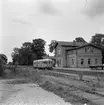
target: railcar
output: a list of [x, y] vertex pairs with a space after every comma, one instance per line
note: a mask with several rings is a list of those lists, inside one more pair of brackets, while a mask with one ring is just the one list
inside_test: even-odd
[[42, 59], [40, 60], [34, 60], [33, 63], [33, 67], [39, 69], [52, 69], [53, 67], [53, 60], [49, 59]]

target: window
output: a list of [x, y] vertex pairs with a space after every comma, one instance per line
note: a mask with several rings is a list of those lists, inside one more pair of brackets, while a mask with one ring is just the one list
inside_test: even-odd
[[62, 54], [61, 53], [60, 49], [58, 49], [58, 55]]
[[60, 66], [61, 64], [61, 58], [60, 60]]
[[85, 64], [84, 63], [84, 59], [81, 59], [81, 65]]
[[85, 52], [93, 52], [93, 48], [89, 47], [86, 47], [85, 50]]
[[87, 52], [91, 52], [91, 48], [89, 47], [88, 46]]
[[47, 64], [47, 62], [45, 61], [42, 62], [45, 64]]
[[91, 59], [88, 59], [88, 65], [92, 64], [91, 63]]
[[98, 59], [95, 59], [95, 64], [99, 63], [98, 62]]
[[59, 68], [59, 60], [57, 60], [57, 65]]
[[49, 65], [51, 63], [49, 60]]
[[91, 52], [93, 52], [93, 49], [91, 49]]
[[74, 65], [74, 59], [72, 59], [72, 65]]
[[87, 52], [87, 48], [85, 48], [85, 52]]

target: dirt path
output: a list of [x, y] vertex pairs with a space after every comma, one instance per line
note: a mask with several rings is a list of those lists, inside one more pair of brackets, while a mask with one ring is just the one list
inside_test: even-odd
[[35, 84], [30, 83], [28, 84], [9, 84], [5, 83], [8, 81], [6, 80], [0, 80], [0, 105], [72, 105], [69, 103], [64, 102], [64, 100], [56, 95], [50, 92], [44, 90]]

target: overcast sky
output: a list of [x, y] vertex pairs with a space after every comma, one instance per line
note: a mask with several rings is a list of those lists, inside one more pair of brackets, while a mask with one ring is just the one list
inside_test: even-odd
[[[91, 37], [92, 36], [96, 33], [104, 33], [104, 0], [0, 0], [0, 5], [2, 5], [2, 8], [0, 8], [0, 23], [2, 22], [2, 25], [0, 24], [0, 28], [2, 32], [0, 35], [0, 53], [2, 53], [6, 54], [10, 61], [11, 59], [11, 54], [13, 50], [14, 47], [21, 47], [22, 43], [27, 41], [32, 42], [32, 40], [38, 38], [42, 38], [47, 42], [47, 46], [50, 42], [51, 40], [68, 41], [72, 41], [77, 37], [83, 37], [86, 41], [90, 41]], [[46, 47], [47, 54], [49, 52], [47, 47]]]

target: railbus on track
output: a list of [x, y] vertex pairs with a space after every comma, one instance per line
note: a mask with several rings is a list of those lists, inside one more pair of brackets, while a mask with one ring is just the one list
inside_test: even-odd
[[53, 60], [49, 59], [42, 59], [38, 60], [34, 60], [33, 63], [33, 67], [39, 69], [53, 69]]

